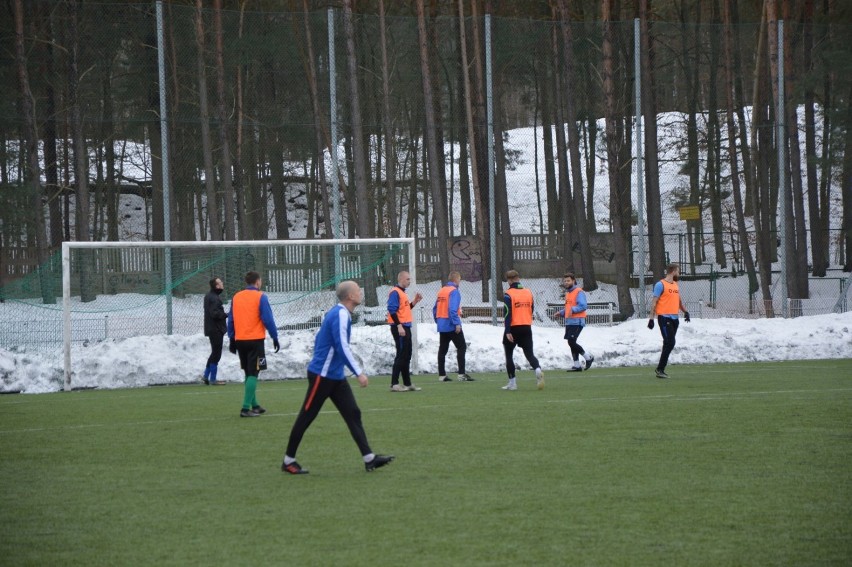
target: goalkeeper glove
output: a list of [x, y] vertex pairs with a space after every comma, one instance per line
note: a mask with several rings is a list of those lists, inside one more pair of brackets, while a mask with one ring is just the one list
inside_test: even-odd
[[649, 319], [647, 327], [650, 329], [653, 329], [654, 327], [654, 321], [653, 319]]
[[276, 353], [279, 352], [280, 348], [280, 345], [278, 339], [273, 339], [274, 352]]
[[232, 354], [236, 354], [237, 352], [237, 350], [236, 345], [234, 341], [230, 341], [229, 346], [229, 350]]
[[685, 311], [684, 312], [684, 318], [685, 322], [689, 323], [691, 321], [689, 312]]

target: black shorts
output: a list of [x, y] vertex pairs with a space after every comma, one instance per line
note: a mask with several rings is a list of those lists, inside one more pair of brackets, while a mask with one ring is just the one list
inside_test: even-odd
[[585, 325], [565, 325], [565, 331], [564, 338], [567, 340], [576, 340], [583, 329]]
[[239, 340], [235, 341], [241, 367], [244, 371], [246, 376], [257, 376], [258, 372], [267, 368], [264, 344], [266, 343], [264, 339], [256, 340]]
[[514, 344], [507, 339], [504, 330], [503, 341], [503, 345], [507, 346], [514, 345], [522, 349], [533, 348], [533, 338], [531, 326], [513, 326], [509, 328], [514, 340]]

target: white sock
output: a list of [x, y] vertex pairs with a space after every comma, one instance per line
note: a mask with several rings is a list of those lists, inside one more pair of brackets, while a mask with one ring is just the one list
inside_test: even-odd
[[509, 383], [513, 385], [516, 384], [516, 377], [510, 377], [509, 379]]
[[587, 351], [584, 355], [584, 357], [587, 361], [592, 360], [594, 360], [594, 356], [589, 352]]
[[284, 466], [289, 465], [295, 462], [296, 460], [295, 458], [285, 455], [284, 460]]
[[535, 374], [537, 378], [540, 378], [542, 374], [542, 369], [539, 367], [535, 369]]
[[370, 453], [368, 454], [363, 456], [363, 459], [365, 463], [369, 463], [370, 462], [375, 458], [375, 454], [374, 453]]
[[581, 366], [579, 360], [575, 360], [573, 364], [573, 367], [576, 368], [580, 368]]

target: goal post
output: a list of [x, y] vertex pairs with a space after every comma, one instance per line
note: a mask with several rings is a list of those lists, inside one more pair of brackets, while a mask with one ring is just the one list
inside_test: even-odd
[[[334, 290], [339, 281], [356, 280], [364, 289], [365, 301], [353, 312], [353, 326], [386, 325], [386, 305], [388, 289], [396, 284], [398, 271], [409, 271], [413, 287], [416, 283], [416, 244], [414, 238], [377, 238], [369, 239], [235, 241], [107, 242], [64, 242], [62, 246], [62, 327], [64, 366], [64, 390], [71, 390], [73, 385], [75, 347], [106, 340], [148, 335], [193, 335], [203, 332], [203, 297], [209, 290], [209, 280], [217, 276], [225, 282], [224, 301], [245, 286], [244, 276], [247, 271], [257, 271], [260, 275], [280, 332], [320, 328], [323, 313], [338, 302]], [[413, 322], [412, 372], [418, 369], [417, 329]]]

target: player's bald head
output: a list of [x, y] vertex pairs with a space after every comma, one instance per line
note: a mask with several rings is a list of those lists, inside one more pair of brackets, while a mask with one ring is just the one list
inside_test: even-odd
[[350, 280], [346, 280], [339, 283], [336, 291], [338, 300], [342, 301], [347, 299], [351, 296], [354, 291], [358, 289], [358, 284], [354, 281]]

